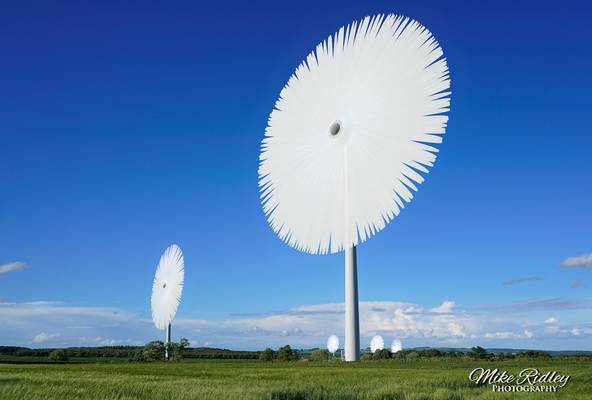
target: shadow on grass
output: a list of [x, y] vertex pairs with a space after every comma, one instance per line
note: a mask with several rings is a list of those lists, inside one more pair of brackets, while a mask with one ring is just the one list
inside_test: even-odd
[[286, 391], [281, 391], [273, 392], [271, 395], [270, 400], [306, 400], [312, 398], [305, 393], [305, 392], [289, 390], [284, 390]]
[[4, 385], [17, 384], [23, 383], [25, 380], [21, 378], [4, 378], [0, 377], [0, 385]]

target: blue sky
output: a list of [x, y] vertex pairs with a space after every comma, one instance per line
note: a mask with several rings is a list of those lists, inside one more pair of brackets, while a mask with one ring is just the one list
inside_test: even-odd
[[441, 43], [450, 66], [453, 92], [449, 126], [437, 163], [411, 204], [383, 231], [358, 249], [363, 342], [374, 333], [403, 340], [404, 345], [473, 345], [592, 350], [592, 264], [584, 256], [567, 268], [560, 266], [565, 259], [592, 253], [590, 238], [592, 192], [590, 154], [592, 139], [589, 124], [592, 57], [587, 50], [592, 35], [590, 6], [580, 2], [373, 2], [220, 3], [170, 2], [143, 4], [97, 3], [93, 5], [36, 3], [6, 5], [0, 18], [0, 148], [3, 160], [0, 176], [0, 298], [0, 343], [31, 346], [106, 343], [143, 343], [162, 334], [149, 324], [151, 282], [160, 253], [171, 243], [178, 243], [185, 252], [186, 279], [177, 332], [200, 344], [249, 349], [289, 343], [296, 346], [322, 344], [331, 332], [341, 335], [339, 303], [343, 301], [343, 255], [315, 256], [300, 253], [277, 239], [265, 220], [258, 197], [257, 168], [260, 143], [270, 110], [287, 78], [316, 44], [345, 24], [376, 12], [400, 12], [424, 23]]

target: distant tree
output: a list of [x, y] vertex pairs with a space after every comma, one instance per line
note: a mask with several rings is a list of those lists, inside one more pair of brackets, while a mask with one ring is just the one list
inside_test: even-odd
[[270, 362], [273, 361], [274, 357], [274, 353], [272, 349], [270, 348], [266, 348], [264, 351], [260, 352], [259, 359], [262, 361]]
[[171, 343], [171, 350], [173, 358], [176, 361], [181, 361], [184, 357], [185, 349], [188, 348], [190, 343], [188, 339], [184, 338], [183, 338], [177, 343]]
[[518, 358], [533, 358], [548, 359], [552, 357], [547, 353], [543, 351], [539, 351], [529, 350], [530, 351], [520, 352], [515, 356]]
[[485, 349], [479, 346], [474, 346], [476, 347], [472, 347], [470, 353], [469, 351], [469, 356], [472, 358], [476, 359], [485, 358], [487, 357], [487, 353]]
[[139, 362], [144, 361], [144, 359], [143, 350], [138, 350], [133, 353], [133, 355], [130, 361]]
[[316, 349], [318, 350], [314, 350], [311, 354], [311, 359], [314, 361], [327, 361], [329, 358], [329, 352], [326, 350], [320, 349]]
[[409, 351], [405, 356], [406, 359], [411, 360], [415, 360], [419, 358], [419, 353], [416, 351]]
[[289, 345], [287, 345], [278, 349], [276, 357], [278, 361], [293, 361], [298, 359], [298, 355], [293, 351]]
[[360, 360], [363, 361], [368, 361], [372, 360], [372, 354], [370, 353], [365, 353], [361, 355]]
[[440, 350], [432, 348], [428, 348], [430, 349], [423, 350], [421, 353], [422, 356], [427, 357], [442, 357], [443, 355], [443, 354]]
[[161, 341], [152, 341], [145, 345], [143, 351], [143, 356], [144, 360], [149, 361], [159, 361], [164, 360], [165, 352], [165, 344]]
[[48, 356], [50, 362], [66, 362], [68, 361], [68, 357], [65, 351], [61, 349], [57, 349], [50, 352]]
[[376, 350], [372, 355], [372, 359], [377, 360], [386, 359], [390, 359], [392, 354], [389, 349], [379, 349], [381, 350]]

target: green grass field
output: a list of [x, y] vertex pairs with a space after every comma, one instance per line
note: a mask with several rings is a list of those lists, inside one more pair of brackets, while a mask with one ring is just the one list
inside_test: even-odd
[[[376, 361], [351, 364], [338, 362], [315, 363], [311, 362], [267, 363], [256, 361], [224, 361], [210, 360], [173, 363], [103, 363], [81, 364], [0, 364], [0, 399], [25, 399], [30, 400], [107, 399], [111, 400], [138, 399], [354, 399], [455, 399], [567, 399], [571, 400], [592, 399], [592, 361], [539, 360], [513, 360], [500, 362], [449, 360], [430, 361]], [[556, 393], [493, 393], [490, 386], [477, 386], [467, 378], [469, 373], [474, 367], [499, 368], [514, 374], [527, 367], [534, 367], [544, 371], [555, 370], [571, 376], [570, 382]]]

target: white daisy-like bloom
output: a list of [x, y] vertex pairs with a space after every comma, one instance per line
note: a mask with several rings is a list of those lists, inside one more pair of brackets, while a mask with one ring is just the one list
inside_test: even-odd
[[328, 338], [327, 343], [327, 350], [331, 353], [335, 353], [339, 348], [339, 340], [338, 336], [334, 335], [332, 335]]
[[298, 67], [281, 92], [269, 119], [260, 155], [259, 180], [263, 209], [272, 228], [290, 246], [309, 253], [333, 253], [363, 242], [385, 227], [413, 197], [413, 193], [435, 161], [438, 150], [434, 145], [441, 143], [447, 125], [450, 102], [450, 83], [448, 66], [441, 47], [429, 31], [418, 22], [403, 16], [390, 14], [369, 17], [342, 28], [317, 46]]
[[158, 265], [153, 283], [151, 302], [152, 315], [155, 326], [159, 329], [164, 330], [172, 321], [178, 308], [182, 294], [184, 278], [184, 260], [181, 250], [177, 245], [173, 244], [166, 249], [162, 255]]
[[372, 353], [377, 352], [375, 351], [380, 350], [384, 349], [384, 341], [381, 335], [375, 335], [371, 340], [370, 344], [370, 348]]
[[400, 340], [396, 339], [394, 339], [391, 345], [391, 351], [392, 353], [396, 353], [402, 350], [402, 344]]

